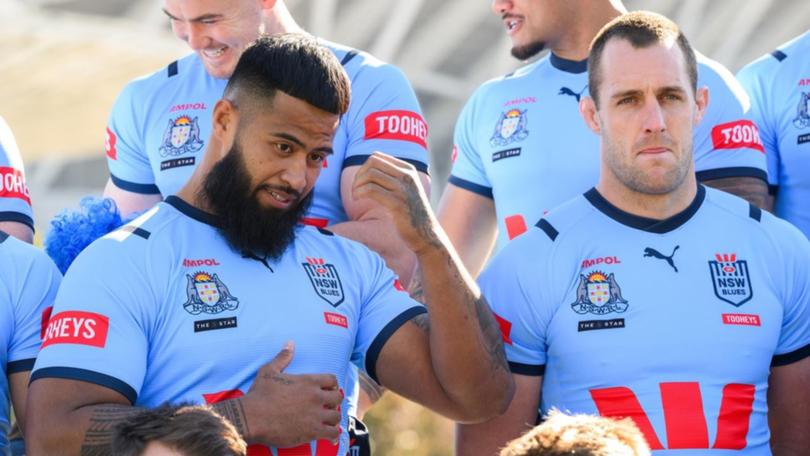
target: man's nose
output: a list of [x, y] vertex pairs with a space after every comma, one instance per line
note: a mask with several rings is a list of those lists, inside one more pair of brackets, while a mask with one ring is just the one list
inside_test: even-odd
[[646, 103], [643, 112], [643, 126], [646, 133], [661, 133], [666, 131], [666, 123], [664, 113], [660, 104], [657, 100], [653, 100]]
[[496, 14], [500, 16], [511, 9], [513, 5], [512, 4], [512, 0], [492, 0], [491, 5], [491, 10]]

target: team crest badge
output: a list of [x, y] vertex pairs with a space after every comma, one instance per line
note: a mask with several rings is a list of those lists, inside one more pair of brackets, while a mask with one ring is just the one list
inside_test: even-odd
[[524, 139], [528, 136], [529, 132], [526, 128], [527, 120], [527, 110], [512, 109], [502, 114], [498, 121], [493, 135], [490, 140], [491, 146], [504, 146]]
[[226, 311], [237, 309], [239, 304], [238, 299], [231, 294], [226, 286], [216, 274], [211, 275], [204, 272], [198, 272], [193, 275], [187, 274], [187, 287], [186, 289], [188, 301], [183, 305], [186, 311], [193, 315], [197, 315], [201, 313], [212, 314], [217, 314]]
[[323, 258], [316, 258], [306, 257], [307, 262], [302, 264], [317, 295], [334, 307], [340, 306], [344, 299], [344, 294], [341, 281], [335, 266], [325, 262]]
[[577, 288], [576, 301], [570, 305], [577, 314], [583, 314], [590, 313], [598, 315], [603, 315], [614, 312], [621, 313], [626, 311], [628, 307], [628, 301], [622, 297], [621, 290], [617, 282], [613, 273], [606, 275], [603, 272], [595, 271], [586, 276], [580, 273], [580, 281]]
[[802, 92], [801, 95], [799, 104], [797, 108], [797, 117], [793, 121], [794, 126], [799, 129], [810, 127], [810, 93]]
[[716, 260], [709, 261], [711, 276], [715, 294], [718, 298], [735, 306], [738, 307], [751, 299], [753, 295], [747, 261], [737, 259], [736, 254], [716, 254]]
[[162, 157], [171, 156], [177, 156], [191, 152], [197, 152], [203, 147], [204, 143], [200, 138], [200, 131], [197, 117], [191, 118], [189, 116], [183, 115], [174, 120], [169, 119], [167, 128], [164, 134], [162, 144], [159, 150]]

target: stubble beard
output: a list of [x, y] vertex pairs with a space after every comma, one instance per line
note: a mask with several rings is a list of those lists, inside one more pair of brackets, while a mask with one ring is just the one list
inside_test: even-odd
[[545, 49], [546, 43], [542, 41], [536, 41], [523, 45], [513, 46], [511, 50], [511, 55], [517, 59], [524, 61], [536, 56]]
[[617, 180], [631, 191], [645, 195], [664, 195], [673, 192], [681, 186], [692, 168], [689, 163], [692, 159], [692, 139], [690, 138], [681, 143], [683, 152], [672, 167], [658, 177], [651, 176], [649, 170], [632, 164], [633, 157], [624, 158], [627, 154], [625, 148], [606, 137], [603, 151], [605, 163]]

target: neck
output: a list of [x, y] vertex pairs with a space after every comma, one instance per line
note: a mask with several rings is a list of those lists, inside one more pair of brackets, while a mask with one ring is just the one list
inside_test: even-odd
[[212, 136], [208, 146], [203, 154], [201, 162], [185, 185], [175, 195], [189, 204], [205, 212], [213, 214], [214, 213], [211, 209], [206, 199], [201, 197], [205, 178], [217, 160], [215, 152], [217, 145], [217, 141]]
[[579, 8], [575, 15], [576, 19], [558, 41], [549, 46], [550, 50], [558, 56], [569, 60], [580, 61], [588, 57], [591, 42], [601, 28], [611, 20], [627, 11], [620, 0], [612, 0], [608, 1], [588, 2], [587, 7]]
[[275, 4], [272, 9], [265, 11], [265, 32], [270, 35], [284, 33], [306, 33], [297, 23], [282, 0], [278, 0]]
[[[600, 194], [611, 204], [624, 211], [637, 216], [659, 220], [667, 219], [685, 210], [695, 199], [697, 192], [697, 182], [693, 170], [689, 171], [686, 179], [673, 191], [665, 194], [647, 194], [636, 191], [617, 181], [600, 177], [600, 180], [596, 187]], [[606, 176], [603, 170], [602, 176]]]

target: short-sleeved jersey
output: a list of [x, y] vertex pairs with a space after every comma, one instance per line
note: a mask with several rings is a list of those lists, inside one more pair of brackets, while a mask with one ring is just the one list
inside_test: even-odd
[[[148, 76], [133, 81], [125, 87], [115, 104], [109, 119], [106, 145], [108, 165], [113, 182], [122, 189], [138, 193], [159, 193], [166, 196], [176, 193], [188, 180], [204, 152], [211, 130], [211, 117], [215, 103], [221, 98], [228, 80], [210, 77], [196, 54], [191, 54]], [[313, 201], [307, 216], [310, 224], [322, 227], [348, 220], [341, 200], [340, 175], [345, 167], [362, 164], [375, 151], [381, 151], [412, 163], [419, 171], [427, 172], [427, 127], [413, 89], [400, 70], [367, 54], [338, 45], [324, 42], [341, 62], [351, 81], [351, 102], [348, 112], [342, 116], [333, 143], [333, 155], [329, 156], [315, 185]]]
[[[495, 200], [498, 229], [498, 248], [536, 222], [546, 211], [582, 193], [597, 183], [599, 170], [599, 137], [589, 130], [579, 112], [579, 100], [588, 94], [587, 61], [575, 62], [550, 55], [507, 76], [490, 81], [477, 90], [465, 106], [457, 122], [454, 140], [454, 162], [449, 183]], [[746, 116], [749, 105], [746, 94], [726, 68], [698, 54], [698, 87], [709, 87], [709, 105], [702, 121], [694, 132], [694, 157], [698, 179], [705, 180], [727, 177], [750, 176], [766, 179], [765, 158], [753, 124]]]
[[758, 125], [767, 158], [769, 183], [776, 194], [776, 214], [794, 224], [810, 238], [810, 168], [807, 161], [810, 156], [810, 30], [769, 54], [751, 63], [739, 72], [738, 77], [751, 99], [753, 119]]
[[[381, 258], [362, 245], [313, 227], [299, 227], [295, 240], [277, 261], [252, 260], [234, 252], [216, 230], [216, 219], [172, 195], [136, 220], [90, 245], [73, 263], [59, 292], [32, 378], [55, 377], [83, 380], [114, 389], [138, 406], [153, 407], [165, 402], [212, 403], [247, 393], [260, 367], [275, 357], [287, 340], [295, 342], [295, 354], [285, 373], [333, 373], [343, 389], [347, 388], [347, 372], [351, 361], [375, 379], [376, 359], [389, 337], [406, 321], [425, 310], [405, 293]], [[348, 439], [343, 431], [339, 449], [324, 441], [293, 450], [279, 450], [277, 455], [346, 454]], [[347, 423], [347, 398], [342, 406], [344, 431]]]
[[39, 350], [41, 331], [46, 323], [61, 280], [61, 275], [51, 260], [41, 251], [0, 231], [0, 364], [3, 370], [0, 379], [0, 454], [8, 454], [8, 443], [10, 399], [7, 375], [30, 371], [34, 365], [34, 361]]
[[2, 117], [0, 117], [0, 222], [8, 221], [19, 222], [34, 228], [31, 202], [29, 190], [26, 183], [23, 162], [17, 145], [11, 130]]
[[525, 234], [507, 245], [480, 277], [481, 289], [499, 319], [512, 373], [543, 376], [541, 410], [544, 414], [554, 407], [570, 412], [632, 417], [657, 455], [770, 455], [766, 397], [770, 367], [792, 363], [810, 355], [810, 244], [796, 228], [730, 194], [700, 186], [694, 202], [682, 212], [664, 221], [633, 216], [612, 205], [593, 189], [552, 211]]

